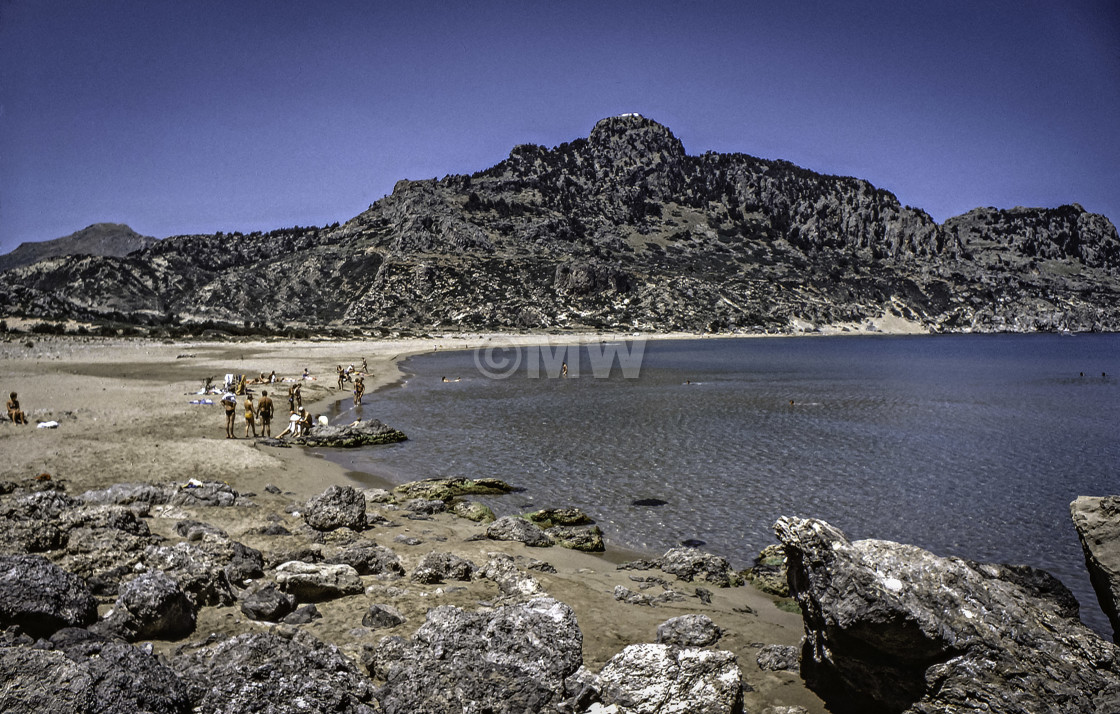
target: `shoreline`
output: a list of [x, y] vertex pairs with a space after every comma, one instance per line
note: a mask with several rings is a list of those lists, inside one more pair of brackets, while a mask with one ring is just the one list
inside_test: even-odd
[[[184, 541], [176, 529], [182, 518], [198, 519], [226, 531], [230, 538], [266, 553], [266, 561], [299, 548], [332, 549], [331, 540], [307, 543], [299, 513], [306, 501], [332, 485], [355, 485], [355, 475], [311, 449], [262, 447], [250, 438], [224, 439], [221, 407], [189, 404], [206, 377], [231, 372], [300, 375], [305, 367], [328, 378], [304, 383], [305, 404], [314, 411], [346, 399], [346, 393], [332, 390], [335, 364], [369, 360], [368, 395], [399, 381], [402, 356], [452, 347], [469, 349], [506, 336], [451, 340], [219, 343], [43, 336], [0, 342], [5, 368], [2, 388], [17, 392], [32, 425], [0, 424], [0, 446], [5, 454], [0, 480], [25, 484], [46, 472], [72, 496], [120, 483], [185, 484], [189, 479], [226, 483], [258, 504], [254, 507], [190, 509], [145, 518], [152, 532], [172, 543]], [[483, 565], [491, 553], [507, 553], [523, 564], [543, 559], [556, 573], [534, 573], [548, 594], [573, 608], [583, 634], [584, 665], [595, 672], [627, 645], [655, 641], [657, 626], [673, 616], [703, 612], [727, 632], [717, 647], [734, 653], [752, 690], [744, 694], [749, 711], [776, 704], [804, 706], [811, 714], [825, 711], [820, 701], [794, 672], [761, 670], [755, 662], [760, 643], [796, 646], [804, 631], [800, 615], [778, 609], [774, 598], [750, 587], [712, 588], [711, 605], [693, 598], [649, 607], [620, 602], [613, 593], [618, 586], [639, 590], [633, 571], [617, 570], [616, 563], [634, 558], [635, 552], [610, 544], [605, 555], [559, 548], [530, 548], [521, 543], [478, 539], [486, 527], [444, 512], [419, 521], [403, 517], [402, 510], [381, 511], [390, 522], [367, 530], [360, 535], [396, 551], [409, 575], [428, 551], [449, 552]], [[320, 604], [321, 619], [300, 627], [359, 662], [363, 647], [391, 634], [411, 638], [431, 606], [451, 604], [473, 611], [494, 601], [493, 583], [485, 580], [424, 587], [402, 580], [390, 584], [366, 575], [366, 593]], [[278, 627], [245, 618], [236, 604], [201, 608], [195, 633], [182, 640], [152, 642], [156, 652], [168, 656], [185, 643]], [[372, 633], [358, 626], [370, 604], [388, 598], [406, 617], [405, 624]], [[269, 523], [286, 525], [292, 536], [264, 536], [259, 530]], [[519, 344], [539, 344], [548, 336], [514, 336]], [[579, 337], [583, 342], [618, 337], [598, 333]], [[55, 430], [34, 427], [42, 419], [60, 422]], [[396, 542], [398, 535], [417, 539], [416, 547]], [[234, 432], [242, 437], [245, 425], [239, 413]], [[113, 606], [109, 599], [99, 606], [102, 616]], [[691, 594], [693, 583], [672, 583]]]

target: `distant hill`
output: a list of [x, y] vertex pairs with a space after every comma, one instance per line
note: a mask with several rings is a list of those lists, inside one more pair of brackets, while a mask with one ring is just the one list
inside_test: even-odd
[[575, 329], [781, 333], [900, 316], [932, 332], [1120, 331], [1120, 237], [1109, 219], [1074, 205], [1046, 208], [979, 208], [941, 224], [863, 179], [823, 175], [784, 161], [710, 152], [691, 156], [667, 127], [639, 115], [601, 119], [587, 136], [551, 148], [522, 144], [492, 168], [470, 175], [398, 182], [393, 192], [341, 226], [284, 228], [268, 232], [167, 237], [125, 257], [70, 257], [49, 259], [0, 274], [0, 315], [115, 320], [149, 325], [222, 322], [279, 331], [292, 327], [364, 326], [394, 330]]
[[32, 264], [46, 258], [74, 255], [115, 256], [120, 257], [149, 246], [156, 242], [156, 238], [140, 235], [124, 224], [108, 223], [96, 223], [67, 236], [41, 242], [25, 242], [13, 251], [0, 257], [0, 271]]

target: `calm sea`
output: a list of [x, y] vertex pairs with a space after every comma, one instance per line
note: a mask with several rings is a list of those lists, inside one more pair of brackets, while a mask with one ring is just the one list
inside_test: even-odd
[[[1085, 622], [1101, 633], [1112, 634], [1089, 583], [1068, 505], [1079, 495], [1120, 494], [1120, 335], [976, 335], [903, 337], [758, 338], [647, 342], [639, 360], [633, 343], [611, 346], [623, 350], [608, 378], [594, 377], [602, 349], [544, 353], [531, 349], [505, 355], [521, 364], [507, 379], [489, 378], [479, 369], [501, 363], [499, 353], [439, 352], [406, 361], [406, 382], [368, 397], [362, 416], [379, 418], [410, 435], [404, 444], [328, 456], [351, 468], [399, 482], [439, 476], [498, 476], [525, 491], [488, 501], [501, 514], [546, 507], [577, 506], [593, 516], [613, 543], [658, 553], [689, 539], [745, 568], [761, 548], [776, 541], [770, 527], [781, 514], [826, 519], [854, 539], [880, 538], [918, 545], [938, 554], [1041, 567], [1058, 576], [1079, 597]], [[569, 378], [556, 378], [558, 353], [570, 362]], [[632, 505], [638, 498], [665, 501], [657, 507]], [[621, 370], [629, 349], [629, 375]], [[352, 410], [333, 417], [352, 420]]]

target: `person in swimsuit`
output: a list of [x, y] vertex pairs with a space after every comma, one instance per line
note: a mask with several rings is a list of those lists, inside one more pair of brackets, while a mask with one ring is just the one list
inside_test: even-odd
[[295, 406], [298, 409], [302, 407], [302, 388], [301, 384], [297, 383], [294, 390]]
[[26, 415], [21, 408], [18, 400], [18, 396], [16, 392], [12, 392], [6, 404], [7, 412], [10, 420], [15, 424], [28, 424]]
[[273, 403], [267, 391], [262, 391], [262, 397], [258, 401], [257, 410], [261, 423], [261, 434], [265, 437], [270, 437], [270, 425], [273, 414]]
[[251, 395], [246, 394], [244, 403], [245, 432], [245, 437], [248, 438], [250, 429], [252, 429], [254, 438], [256, 438], [257, 434], [255, 422], [255, 411]]
[[357, 406], [361, 405], [362, 401], [362, 397], [364, 394], [364, 382], [362, 377], [358, 376], [355, 381], [354, 392], [354, 405]]
[[225, 422], [226, 438], [235, 438], [234, 430], [237, 402], [234, 394], [228, 392], [222, 397], [221, 402], [225, 411]]

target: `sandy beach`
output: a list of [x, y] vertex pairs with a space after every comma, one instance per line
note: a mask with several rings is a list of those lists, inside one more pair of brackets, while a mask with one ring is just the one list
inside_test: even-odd
[[[208, 376], [220, 385], [226, 374], [276, 373], [281, 379], [299, 379], [306, 368], [314, 379], [302, 380], [304, 403], [314, 415], [351, 393], [336, 390], [335, 365], [368, 364], [365, 416], [377, 418], [377, 389], [402, 378], [396, 362], [408, 355], [442, 349], [464, 349], [495, 344], [535, 344], [547, 335], [492, 336], [480, 335], [370, 341], [273, 341], [217, 342], [9, 335], [0, 347], [4, 366], [0, 389], [17, 392], [31, 425], [0, 424], [1, 480], [20, 482], [45, 474], [64, 484], [71, 495], [117, 483], [185, 484], [189, 479], [225, 482], [258, 504], [254, 507], [196, 509], [187, 515], [225, 530], [231, 537], [266, 554], [307, 545], [298, 512], [303, 503], [332, 484], [361, 485], [342, 468], [304, 448], [273, 448], [250, 438], [225, 439], [222, 406], [191, 404]], [[490, 552], [506, 552], [523, 564], [533, 558], [553, 565], [556, 573], [534, 572], [546, 592], [573, 607], [584, 637], [584, 666], [596, 672], [627, 644], [655, 641], [657, 625], [672, 617], [693, 612], [707, 614], [726, 632], [716, 647], [734, 652], [743, 671], [745, 710], [758, 712], [769, 706], [800, 706], [813, 713], [825, 709], [795, 673], [761, 671], [754, 660], [763, 644], [798, 645], [802, 634], [801, 616], [778, 609], [773, 598], [750, 587], [714, 589], [710, 605], [694, 597], [653, 607], [619, 603], [612, 594], [618, 584], [638, 590], [632, 571], [616, 569], [616, 563], [641, 556], [609, 545], [605, 554], [596, 555], [558, 548], [529, 548], [519, 543], [471, 539], [486, 527], [444, 512], [427, 520], [406, 520], [386, 505], [387, 521], [361, 535], [396, 551], [408, 574], [429, 551], [450, 552], [482, 565]], [[496, 584], [482, 580], [438, 586], [365, 577], [366, 593], [319, 604], [323, 618], [301, 627], [322, 640], [335, 644], [357, 661], [363, 648], [388, 635], [412, 636], [430, 607], [447, 603], [474, 610], [498, 596]], [[168, 653], [185, 642], [276, 626], [250, 620], [235, 606], [202, 608], [196, 632], [181, 642], [154, 642], [155, 650]], [[361, 627], [362, 615], [372, 602], [391, 602], [407, 619], [393, 629], [372, 631]], [[273, 385], [252, 385], [256, 397], [262, 388], [276, 395], [277, 418], [272, 434], [283, 430], [288, 381]], [[149, 517], [151, 530], [175, 542], [177, 517]], [[252, 532], [272, 521], [286, 526], [294, 536], [265, 536]], [[393, 540], [402, 534], [421, 541], [412, 547]], [[588, 334], [571, 340], [601, 340], [609, 336]], [[239, 411], [235, 434], [244, 435], [244, 422]], [[58, 428], [36, 428], [43, 421], [58, 421]], [[677, 582], [683, 592], [693, 592], [695, 584]]]

